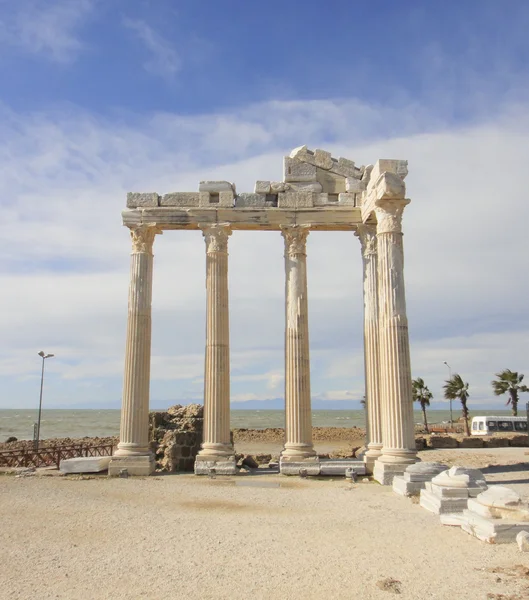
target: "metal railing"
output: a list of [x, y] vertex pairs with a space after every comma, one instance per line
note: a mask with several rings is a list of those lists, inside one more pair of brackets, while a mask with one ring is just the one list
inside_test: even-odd
[[54, 465], [59, 468], [61, 460], [80, 457], [101, 456], [112, 456], [114, 447], [114, 444], [92, 445], [82, 445], [73, 445], [44, 448], [37, 450], [26, 448], [16, 450], [0, 451], [0, 467], [8, 467], [15, 468], [52, 466]]

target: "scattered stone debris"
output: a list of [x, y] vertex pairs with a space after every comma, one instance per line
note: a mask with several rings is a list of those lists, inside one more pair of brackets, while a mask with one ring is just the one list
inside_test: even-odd
[[381, 590], [396, 594], [400, 594], [402, 593], [401, 589], [402, 583], [398, 580], [391, 578], [387, 578], [377, 582], [376, 586], [377, 585]]
[[521, 552], [529, 552], [529, 531], [524, 530], [519, 532], [516, 537], [516, 541]]

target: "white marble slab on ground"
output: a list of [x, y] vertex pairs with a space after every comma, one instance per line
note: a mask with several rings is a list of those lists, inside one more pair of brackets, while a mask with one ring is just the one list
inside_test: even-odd
[[111, 456], [98, 456], [94, 457], [80, 457], [67, 459], [60, 461], [60, 471], [64, 473], [90, 473], [106, 471], [112, 458]]

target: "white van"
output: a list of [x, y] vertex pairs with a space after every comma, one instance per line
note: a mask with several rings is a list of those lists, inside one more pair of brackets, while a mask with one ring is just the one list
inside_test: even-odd
[[516, 432], [522, 434], [528, 432], [527, 425], [527, 417], [501, 416], [478, 416], [472, 418], [471, 433], [473, 435], [488, 435], [496, 433], [511, 432]]

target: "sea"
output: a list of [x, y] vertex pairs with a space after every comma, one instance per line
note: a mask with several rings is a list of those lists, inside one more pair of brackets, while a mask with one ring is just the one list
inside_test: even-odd
[[[74, 438], [119, 436], [120, 410], [114, 409], [99, 410], [95, 409], [78, 410], [62, 409], [43, 409], [41, 417], [40, 439], [69, 437]], [[34, 426], [38, 417], [38, 410], [26, 409], [0, 409], [0, 443], [9, 437], [15, 437], [20, 440], [34, 439]], [[255, 429], [276, 428], [284, 427], [284, 410], [231, 410], [231, 427]], [[312, 421], [314, 427], [365, 427], [365, 414], [363, 410], [313, 410]], [[431, 410], [426, 413], [430, 423], [447, 423], [450, 418], [450, 412], [446, 410]], [[471, 412], [471, 416], [484, 415], [511, 415], [509, 410], [481, 410], [477, 409]], [[422, 411], [414, 411], [414, 419], [416, 423], [422, 423]], [[454, 420], [459, 416], [459, 411], [453, 411]]]

